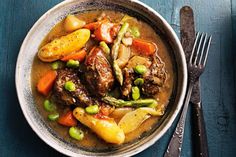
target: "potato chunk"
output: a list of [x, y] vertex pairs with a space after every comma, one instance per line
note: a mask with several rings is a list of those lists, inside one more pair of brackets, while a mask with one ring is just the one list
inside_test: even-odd
[[83, 108], [78, 107], [74, 109], [73, 114], [75, 118], [83, 124], [90, 128], [93, 131], [104, 140], [109, 143], [117, 144], [121, 144], [124, 142], [125, 138], [125, 136], [123, 130], [119, 128], [115, 121], [113, 119], [109, 119], [109, 120], [95, 118], [94, 116], [87, 114]]
[[38, 56], [40, 59], [41, 60], [45, 62], [51, 62], [59, 59], [65, 56], [74, 51], [77, 51], [84, 47], [87, 41], [89, 40], [90, 36], [90, 31], [87, 29], [80, 29], [76, 31], [74, 31], [74, 32], [62, 37], [55, 39], [49, 43], [43, 46], [38, 52]]

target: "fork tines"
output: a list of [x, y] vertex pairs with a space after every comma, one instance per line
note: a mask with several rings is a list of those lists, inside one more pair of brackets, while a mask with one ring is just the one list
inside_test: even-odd
[[[197, 66], [202, 66], [204, 67], [206, 63], [207, 58], [210, 45], [212, 37], [213, 36], [208, 36], [207, 33], [202, 33], [198, 32], [196, 35], [195, 41], [192, 52], [190, 57], [189, 64]], [[208, 44], [207, 45], [207, 46], [204, 45]]]

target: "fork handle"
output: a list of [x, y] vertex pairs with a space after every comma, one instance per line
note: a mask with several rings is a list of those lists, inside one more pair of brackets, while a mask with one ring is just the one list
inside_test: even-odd
[[200, 102], [198, 103], [192, 103], [192, 109], [193, 131], [193, 135], [194, 143], [193, 141], [194, 151], [194, 156], [199, 157], [207, 157], [209, 156], [208, 151], [207, 138], [206, 134], [205, 125], [202, 108], [202, 106]]
[[179, 157], [181, 154], [183, 140], [185, 124], [186, 117], [188, 109], [189, 102], [191, 95], [193, 87], [193, 85], [191, 82], [188, 87], [188, 90], [186, 98], [184, 103], [182, 112], [176, 128], [174, 132], [170, 142], [169, 143], [168, 147], [164, 155], [164, 157]]

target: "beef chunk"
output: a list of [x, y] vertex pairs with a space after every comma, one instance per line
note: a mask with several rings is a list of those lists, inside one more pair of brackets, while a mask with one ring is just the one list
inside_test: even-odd
[[[81, 82], [76, 71], [72, 69], [64, 69], [62, 70], [58, 70], [58, 75], [54, 85], [54, 91], [53, 93], [55, 97], [57, 102], [61, 104], [68, 105], [73, 105], [71, 104], [80, 105], [86, 105], [84, 106], [93, 105], [94, 103], [94, 102], [91, 97], [90, 97], [88, 92], [84, 85]], [[76, 86], [76, 90], [74, 91], [67, 91], [64, 87], [64, 86], [67, 81], [72, 81], [75, 85]]]
[[86, 67], [86, 71], [85, 78], [89, 85], [90, 89], [92, 93], [98, 96], [104, 96], [107, 92], [111, 90], [112, 87], [114, 82], [114, 78], [111, 67], [103, 52], [99, 47], [94, 47], [96, 48], [93, 48], [87, 57], [85, 63]]
[[142, 90], [143, 94], [148, 96], [152, 96], [158, 93], [159, 92], [159, 88], [163, 86], [165, 82], [167, 75], [164, 64], [157, 54], [156, 53], [153, 57], [152, 65], [151, 66], [147, 73], [145, 73], [144, 77], [143, 75], [144, 79], [144, 84], [142, 86]]
[[124, 68], [123, 71], [124, 78], [124, 82], [121, 88], [122, 94], [124, 96], [129, 98], [132, 88], [132, 84], [134, 79], [134, 73], [133, 69]]

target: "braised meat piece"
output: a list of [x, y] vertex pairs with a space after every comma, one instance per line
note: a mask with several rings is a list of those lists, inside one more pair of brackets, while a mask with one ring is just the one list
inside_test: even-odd
[[143, 77], [144, 77], [144, 84], [142, 86], [142, 90], [143, 94], [148, 96], [152, 96], [158, 93], [159, 92], [159, 88], [163, 86], [166, 80], [167, 76], [166, 70], [165, 69], [165, 65], [156, 53], [153, 57], [152, 65], [151, 66], [149, 70], [145, 74]]
[[132, 84], [134, 79], [134, 73], [133, 69], [124, 68], [123, 70], [124, 80], [123, 86], [121, 87], [122, 95], [129, 98], [132, 88]]
[[[58, 75], [54, 85], [54, 95], [58, 103], [66, 105], [73, 105], [71, 104], [80, 105], [86, 105], [84, 106], [93, 105], [94, 103], [87, 90], [81, 82], [76, 71], [72, 69], [64, 69], [62, 70], [58, 70]], [[67, 91], [64, 87], [64, 86], [67, 81], [71, 81], [75, 84], [76, 90], [74, 91]]]
[[144, 65], [148, 68], [150, 67], [152, 63], [149, 59], [149, 58], [138, 56], [133, 56], [128, 62], [124, 69], [123, 70], [124, 82], [121, 88], [122, 95], [125, 97], [129, 98], [132, 88], [133, 81], [135, 80], [135, 75], [136, 75], [133, 69], [138, 65], [140, 65], [138, 64]]
[[112, 87], [114, 82], [114, 78], [111, 67], [103, 52], [99, 47], [94, 47], [96, 48], [93, 48], [87, 57], [85, 63], [86, 67], [85, 78], [89, 85], [91, 92], [95, 95], [100, 96], [104, 96], [107, 92], [111, 90]]

